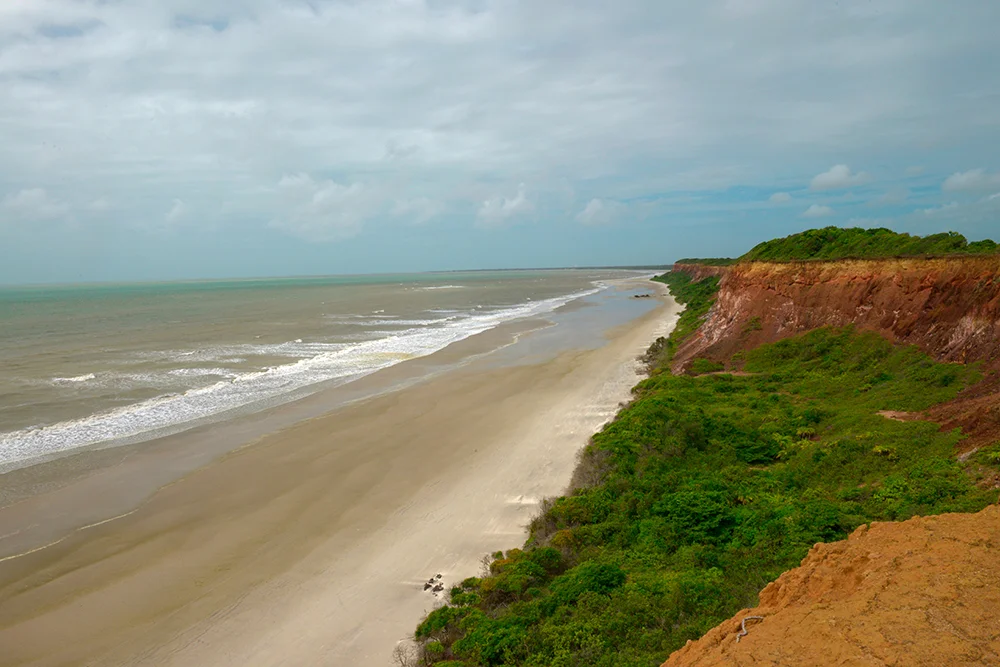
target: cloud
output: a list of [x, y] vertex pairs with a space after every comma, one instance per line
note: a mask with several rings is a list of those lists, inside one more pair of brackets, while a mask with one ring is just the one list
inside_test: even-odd
[[182, 219], [186, 213], [186, 205], [181, 199], [174, 199], [171, 207], [165, 215], [166, 222], [170, 223], [174, 223]]
[[975, 169], [964, 172], [957, 172], [948, 177], [942, 184], [942, 191], [978, 191], [989, 190], [1000, 186], [1000, 173], [991, 173], [987, 172], [983, 169]]
[[111, 201], [105, 197], [100, 197], [88, 203], [86, 207], [89, 211], [97, 213], [106, 213], [114, 208]]
[[277, 188], [281, 201], [282, 212], [272, 220], [271, 226], [280, 229], [308, 241], [324, 242], [348, 238], [360, 233], [364, 221], [373, 215], [376, 205], [369, 190], [361, 183], [340, 184], [332, 180], [317, 181], [307, 174], [300, 173], [282, 176]]
[[[957, 12], [938, 0], [843, 0], [828, 5], [818, 20], [814, 4], [791, 0], [724, 0], [702, 3], [530, 3], [495, 0], [283, 0], [35, 1], [0, 2], [0, 119], [0, 196], [41, 187], [62, 207], [124, 231], [105, 235], [124, 272], [182, 265], [193, 274], [222, 270], [214, 258], [238, 235], [250, 247], [266, 247], [276, 227], [300, 239], [338, 239], [383, 225], [431, 220], [436, 207], [480, 225], [510, 223], [533, 211], [549, 226], [586, 236], [576, 217], [595, 192], [603, 202], [628, 201], [630, 214], [651, 201], [663, 225], [646, 229], [661, 247], [683, 225], [715, 221], [716, 238], [736, 244], [790, 231], [810, 201], [796, 189], [790, 202], [764, 202], [778, 189], [811, 182], [821, 165], [852, 165], [902, 177], [914, 163], [945, 179], [957, 154], [965, 165], [997, 169], [1000, 69], [987, 64], [1000, 61], [1000, 3], [979, 0]], [[474, 225], [428, 225], [404, 235], [367, 234], [325, 256], [352, 270], [380, 269], [400, 256], [425, 269], [452, 261], [436, 249], [477, 243]], [[514, 229], [509, 254], [499, 245], [483, 250], [482, 264], [576, 260], [594, 243], [537, 252], [536, 225]], [[162, 235], [144, 237], [142, 229], [161, 227], [175, 197], [199, 223], [199, 236], [176, 235], [177, 242], [204, 244], [178, 261]], [[289, 240], [281, 257], [232, 259], [225, 270], [237, 273], [302, 271], [301, 244]], [[62, 245], [63, 257], [83, 252], [69, 237], [44, 239], [35, 226], [23, 225], [23, 248]], [[39, 278], [69, 269], [39, 252], [29, 259]], [[282, 174], [308, 174], [313, 182], [294, 193], [276, 185]], [[410, 246], [393, 255], [387, 247], [426, 234], [418, 257]], [[111, 210], [87, 210], [98, 195], [115, 202]], [[0, 268], [0, 281], [21, 278], [11, 265]], [[519, 181], [529, 184], [525, 200], [515, 206]], [[941, 201], [920, 193], [918, 207], [933, 206]], [[465, 235], [435, 244], [435, 234]], [[844, 166], [849, 185], [862, 179]], [[822, 199], [848, 215], [849, 206]]]
[[786, 192], [776, 192], [769, 197], [769, 201], [772, 203], [784, 203], [790, 201], [792, 198], [790, 194]]
[[900, 187], [901, 188], [892, 188], [871, 202], [872, 205], [887, 205], [898, 204], [906, 201], [910, 194], [909, 189]]
[[593, 198], [587, 204], [574, 218], [583, 225], [592, 226], [606, 225], [617, 221], [623, 214], [625, 210], [625, 205], [620, 202], [605, 199]]
[[952, 211], [960, 206], [958, 203], [953, 201], [939, 206], [922, 209], [922, 212], [926, 215], [936, 215]]
[[419, 197], [412, 199], [397, 201], [392, 208], [392, 215], [404, 218], [409, 222], [415, 224], [423, 224], [440, 215], [445, 209], [442, 202], [429, 199], [425, 197]]
[[501, 226], [513, 218], [525, 215], [534, 209], [533, 205], [526, 196], [524, 183], [518, 185], [517, 193], [514, 197], [498, 196], [493, 197], [483, 202], [478, 211], [477, 218], [482, 226], [491, 227]]
[[905, 173], [906, 176], [916, 176], [924, 173], [926, 167], [920, 166], [910, 166], [906, 168]]
[[817, 190], [842, 189], [866, 183], [871, 180], [870, 176], [865, 172], [860, 172], [852, 173], [848, 166], [843, 164], [832, 166], [829, 170], [818, 175], [813, 178], [810, 185], [810, 189]]
[[16, 193], [8, 195], [0, 202], [0, 206], [6, 215], [17, 219], [34, 221], [51, 220], [61, 218], [69, 214], [70, 209], [68, 205], [54, 199], [42, 188], [22, 189]]
[[802, 213], [802, 217], [811, 218], [825, 217], [833, 214], [833, 209], [828, 206], [813, 204]]

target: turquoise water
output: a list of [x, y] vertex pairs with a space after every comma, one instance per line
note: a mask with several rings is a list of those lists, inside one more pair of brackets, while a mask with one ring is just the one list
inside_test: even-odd
[[429, 354], [462, 339], [519, 318], [542, 316], [575, 299], [597, 293], [611, 280], [636, 274], [609, 270], [480, 272], [12, 288], [0, 289], [0, 468], [106, 442], [142, 440], [242, 408], [271, 405], [300, 396], [317, 387], [351, 381], [400, 362]]

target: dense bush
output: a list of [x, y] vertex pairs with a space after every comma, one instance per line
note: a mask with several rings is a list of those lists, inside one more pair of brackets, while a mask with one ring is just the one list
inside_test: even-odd
[[874, 334], [859, 334], [850, 329], [822, 329], [746, 353], [746, 375], [654, 376], [637, 386], [635, 401], [593, 439], [586, 455], [601, 462], [590, 484], [546, 504], [525, 547], [497, 555], [484, 578], [467, 580], [453, 590], [452, 604], [433, 612], [417, 630], [417, 638], [435, 642], [424, 663], [437, 665], [559, 667], [579, 666], [654, 667], [689, 639], [694, 639], [741, 608], [755, 604], [758, 591], [781, 572], [796, 565], [815, 542], [841, 539], [861, 523], [952, 511], [975, 511], [996, 500], [998, 492], [977, 486], [977, 475], [993, 475], [998, 467], [994, 447], [963, 463], [951, 456], [960, 433], [942, 432], [934, 422], [888, 420], [876, 414], [881, 410], [921, 410], [949, 398], [978, 377], [976, 368], [937, 363], [915, 348], [894, 346]]
[[903, 256], [936, 256], [954, 254], [989, 254], [998, 252], [998, 245], [990, 239], [969, 243], [961, 234], [954, 232], [944, 232], [923, 237], [900, 233], [884, 228], [871, 229], [826, 227], [821, 229], [814, 229], [761, 243], [742, 256], [738, 261], [776, 261], [824, 259], [898, 257]]

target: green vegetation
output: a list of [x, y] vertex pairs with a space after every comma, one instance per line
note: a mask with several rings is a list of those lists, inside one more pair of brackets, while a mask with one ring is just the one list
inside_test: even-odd
[[998, 245], [990, 239], [969, 243], [961, 234], [954, 232], [939, 233], [923, 237], [900, 233], [884, 228], [871, 229], [826, 227], [806, 231], [759, 244], [741, 257], [738, 261], [781, 261], [817, 259], [872, 258], [918, 256], [936, 256], [958, 254], [990, 254], [998, 252]]
[[728, 266], [734, 264], [740, 260], [736, 258], [683, 258], [675, 261], [675, 264], [695, 264], [709, 266]]
[[725, 365], [719, 362], [705, 358], [701, 358], [699, 357], [692, 360], [690, 364], [690, 372], [694, 375], [698, 375], [723, 371], [725, 367]]
[[651, 372], [666, 368], [681, 343], [699, 327], [715, 300], [719, 285], [719, 278], [711, 277], [695, 281], [685, 272], [669, 272], [652, 279], [667, 285], [674, 299], [686, 307], [668, 338], [660, 337], [654, 342], [645, 355], [645, 361]]
[[[689, 639], [694, 639], [741, 608], [754, 605], [758, 591], [781, 572], [797, 565], [815, 542], [842, 539], [861, 523], [952, 511], [976, 511], [997, 499], [997, 491], [977, 487], [977, 475], [995, 474], [1000, 461], [993, 448], [964, 463], [951, 456], [959, 432], [941, 432], [934, 422], [884, 420], [878, 410], [918, 411], [951, 398], [980, 375], [975, 367], [937, 363], [914, 347], [896, 347], [874, 334], [826, 328], [744, 353], [747, 375], [653, 376], [638, 385], [634, 401], [592, 441], [583, 454], [576, 479], [592, 482], [544, 505], [524, 548], [496, 554], [481, 578], [469, 578], [451, 591], [451, 604], [432, 612], [415, 632], [426, 648], [420, 664], [455, 667], [542, 666], [654, 667]], [[676, 283], [693, 298], [711, 298], [706, 285]]]

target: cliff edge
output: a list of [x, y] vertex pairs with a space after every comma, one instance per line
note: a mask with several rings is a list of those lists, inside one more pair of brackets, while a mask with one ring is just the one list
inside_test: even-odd
[[[883, 665], [933, 666], [1000, 665], [1000, 570], [997, 566], [997, 550], [1000, 546], [1000, 506], [991, 506], [975, 514], [950, 514], [915, 518], [899, 523], [876, 523], [858, 528], [846, 541], [815, 545], [798, 568], [788, 571], [761, 591], [759, 607], [746, 609], [671, 655], [663, 667], [839, 665], [845, 667]], [[740, 637], [743, 620], [751, 616], [764, 617], [746, 621], [746, 635]]]

